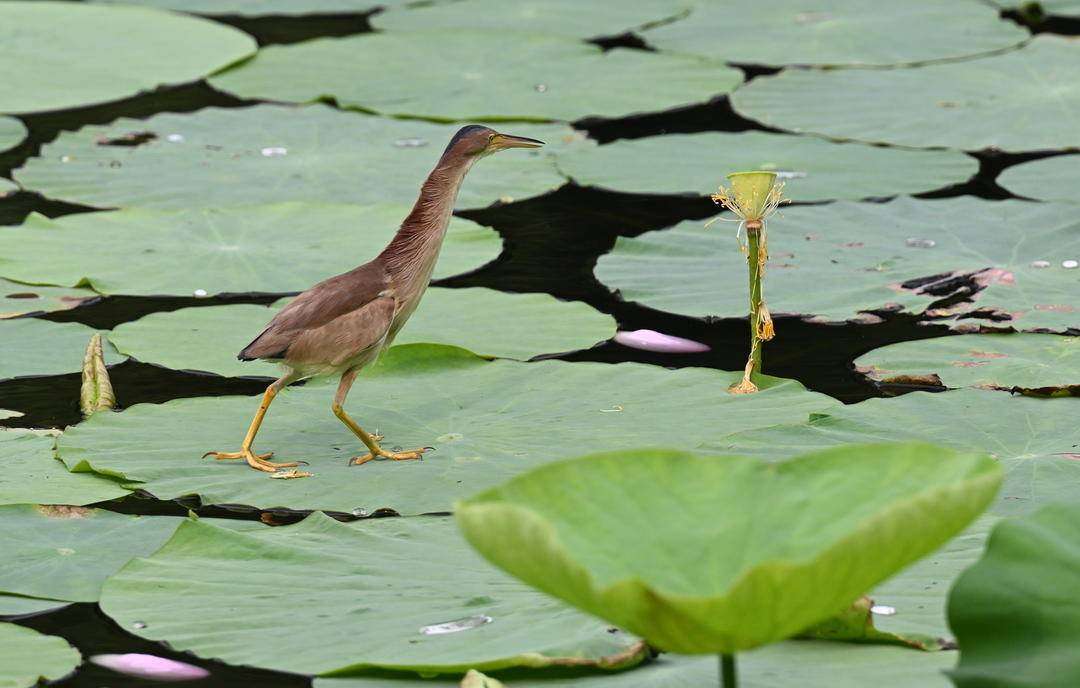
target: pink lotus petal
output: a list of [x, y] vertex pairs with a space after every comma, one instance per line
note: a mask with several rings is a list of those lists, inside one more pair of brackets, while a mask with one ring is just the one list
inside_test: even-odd
[[664, 334], [648, 329], [641, 329], [632, 331], [618, 331], [613, 340], [624, 346], [641, 350], [664, 353], [698, 353], [710, 351], [711, 347], [705, 344], [692, 340]]
[[177, 682], [202, 679], [209, 676], [210, 672], [200, 667], [182, 662], [147, 654], [129, 653], [125, 654], [102, 654], [91, 656], [89, 661], [117, 672], [135, 677], [159, 681]]

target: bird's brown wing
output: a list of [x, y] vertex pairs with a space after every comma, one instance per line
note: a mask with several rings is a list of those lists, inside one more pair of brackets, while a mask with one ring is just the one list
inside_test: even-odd
[[[237, 355], [240, 360], [293, 358], [296, 344], [301, 344], [306, 358], [315, 353], [313, 335], [323, 334], [327, 338], [326, 345], [339, 349], [358, 344], [361, 349], [381, 339], [389, 328], [393, 315], [394, 298], [388, 291], [389, 276], [379, 262], [372, 262], [314, 285], [297, 296], [280, 312], [275, 316], [264, 330]], [[348, 327], [352, 333], [342, 332], [342, 327]]]

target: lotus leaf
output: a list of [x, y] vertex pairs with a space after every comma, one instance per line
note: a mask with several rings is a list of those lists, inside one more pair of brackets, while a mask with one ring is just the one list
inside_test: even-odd
[[630, 635], [608, 632], [607, 625], [573, 610], [488, 566], [465, 545], [449, 518], [380, 519], [345, 525], [317, 513], [297, 525], [239, 533], [201, 522], [184, 522], [170, 541], [150, 557], [133, 561], [106, 583], [100, 607], [125, 628], [147, 638], [168, 642], [171, 647], [232, 663], [306, 674], [321, 674], [371, 668], [403, 669], [433, 673], [518, 666], [632, 664], [643, 658], [645, 649]]
[[0, 42], [0, 63], [6, 66], [0, 74], [0, 112], [21, 113], [58, 110], [119, 99], [164, 85], [195, 81], [216, 70], [254, 54], [257, 45], [251, 37], [230, 27], [193, 17], [138, 7], [102, 7], [64, 2], [28, 2], [0, 1], [0, 26], [12, 27]]
[[253, 60], [210, 79], [213, 87], [244, 97], [290, 102], [309, 102], [329, 96], [342, 106], [395, 115], [405, 115], [445, 121], [498, 119], [539, 120], [575, 120], [590, 116], [612, 118], [700, 103], [732, 89], [742, 80], [741, 72], [714, 61], [618, 48], [605, 52], [598, 47], [577, 41], [504, 32], [451, 32], [434, 41], [427, 32], [366, 34], [348, 38], [311, 40], [294, 46], [268, 46]]
[[[868, 198], [923, 192], [966, 181], [979, 169], [975, 159], [959, 153], [944, 151], [914, 151], [835, 142], [812, 136], [794, 136], [752, 131], [738, 133], [712, 132], [692, 134], [675, 134], [617, 141], [606, 145], [570, 151], [558, 157], [559, 169], [578, 183], [632, 193], [708, 194], [714, 192], [718, 168], [772, 170], [786, 183], [785, 196], [797, 201]], [[705, 157], [700, 151], [717, 151]]]
[[[770, 260], [764, 281], [764, 295], [772, 313], [794, 313], [826, 321], [852, 320], [867, 311], [904, 309], [930, 318], [954, 317], [953, 326], [965, 327], [964, 316], [991, 317], [1000, 324], [1018, 328], [1063, 330], [1080, 325], [1075, 302], [1080, 284], [1080, 271], [1044, 262], [1050, 256], [1080, 254], [1080, 223], [1073, 205], [984, 200], [968, 197], [940, 200], [919, 200], [903, 197], [881, 204], [847, 202], [787, 208], [770, 221]], [[719, 224], [705, 229], [699, 221], [687, 221], [672, 229], [619, 239], [612, 253], [599, 259], [596, 277], [626, 298], [654, 308], [692, 316], [744, 317], [746, 309], [745, 257], [735, 248], [731, 230]], [[944, 297], [971, 294], [947, 310], [924, 311]]]
[[[616, 324], [612, 318], [578, 302], [563, 302], [544, 294], [508, 294], [482, 288], [453, 289], [431, 288], [394, 343], [401, 344], [422, 342], [451, 344], [466, 348], [482, 356], [527, 359], [542, 354], [584, 349], [613, 336]], [[256, 305], [232, 305], [182, 309], [171, 312], [155, 313], [117, 327], [109, 335], [111, 342], [124, 354], [142, 361], [176, 369], [201, 371], [230, 376], [279, 376], [281, 370], [272, 363], [237, 361], [236, 355], [266, 324], [287, 301], [282, 300], [270, 308]]]
[[55, 458], [53, 450], [55, 438], [30, 431], [0, 429], [0, 504], [89, 504], [125, 496], [130, 493], [117, 482], [101, 476], [88, 473], [72, 473], [67, 471], [62, 463]]
[[209, 16], [222, 15], [234, 15], [250, 17], [277, 16], [299, 16], [315, 14], [366, 13], [381, 7], [399, 4], [407, 4], [414, 0], [86, 0], [98, 4], [113, 4], [138, 5], [180, 11]]
[[1080, 146], [1080, 129], [1074, 124], [1080, 108], [1080, 91], [1071, 89], [1080, 66], [1080, 48], [1065, 38], [1046, 34], [1038, 36], [1023, 48], [982, 59], [890, 70], [787, 70], [775, 76], [758, 78], [733, 94], [732, 103], [739, 113], [773, 127], [840, 138], [918, 147], [945, 147], [972, 151], [993, 148], [1008, 151], [1042, 150]]
[[46, 287], [21, 284], [0, 278], [0, 319], [10, 318], [31, 313], [55, 312], [74, 308], [100, 298], [98, 294], [88, 289]]
[[0, 116], [0, 153], [16, 146], [25, 138], [27, 131], [25, 127], [19, 119], [8, 117]]
[[586, 39], [595, 37], [620, 35], [650, 24], [661, 22], [687, 12], [693, 3], [689, 0], [653, 0], [647, 3], [628, 3], [616, 0], [581, 2], [577, 0], [528, 0], [509, 3], [496, 0], [465, 0], [461, 2], [426, 5], [403, 10], [382, 12], [371, 19], [374, 29], [394, 31], [420, 30], [441, 32], [486, 31], [493, 33], [518, 32]]
[[3, 177], [0, 177], [0, 199], [1, 199], [20, 190], [20, 187], [15, 183]]
[[[219, 207], [296, 200], [312, 202], [413, 203], [422, 182], [459, 126], [418, 121], [397, 120], [337, 110], [321, 104], [304, 107], [261, 105], [244, 108], [207, 108], [194, 113], [162, 113], [145, 120], [123, 118], [106, 125], [89, 125], [75, 132], [65, 132], [16, 173], [20, 183], [47, 196], [97, 207], [155, 207], [168, 208]], [[460, 192], [459, 206], [480, 208], [501, 199], [519, 199], [539, 195], [563, 185], [566, 180], [555, 168], [553, 153], [587, 145], [583, 137], [564, 125], [518, 124], [510, 131], [548, 142], [543, 150], [530, 153], [518, 151], [491, 157], [471, 171]], [[147, 132], [156, 137], [136, 146], [109, 146], [100, 143]]]
[[1026, 390], [1043, 389], [1046, 396], [1071, 384], [1080, 391], [1080, 338], [1075, 337], [1037, 334], [973, 334], [900, 343], [877, 349], [857, 359], [856, 364], [873, 379], [887, 381], [896, 377], [937, 375], [946, 387], [972, 386], [1007, 390], [1016, 387]]
[[82, 662], [79, 652], [60, 637], [41, 634], [31, 629], [8, 623], [0, 623], [0, 688], [30, 688], [38, 685], [42, 681], [53, 681], [61, 678], [73, 671]]
[[[4, 355], [0, 357], [0, 379], [16, 377], [54, 375], [79, 372], [82, 368], [84, 354], [88, 343], [95, 330], [76, 323], [57, 323], [30, 318], [0, 320], [0, 340], [5, 342]], [[109, 345], [104, 350], [106, 363], [112, 365], [123, 359]]]
[[49, 600], [17, 596], [13, 595], [0, 594], [0, 617], [17, 617], [39, 614], [57, 610], [66, 606], [70, 603], [53, 600]]
[[[739, 655], [739, 685], [743, 688], [910, 688], [951, 688], [951, 684], [940, 671], [955, 664], [955, 654], [950, 652], [924, 653], [900, 648], [861, 646], [821, 641], [790, 641], [775, 644]], [[653, 661], [629, 671], [568, 678], [513, 678], [507, 688], [700, 688], [720, 685], [717, 659], [710, 657], [664, 654]], [[351, 678], [317, 678], [313, 688], [458, 688], [458, 680], [396, 679], [355, 677]]]
[[1043, 13], [1051, 16], [1072, 17], [1080, 17], [1080, 1], [1076, 0], [996, 0], [994, 4], [1005, 9], [1022, 9], [1036, 4]]
[[718, 458], [672, 451], [644, 450], [604, 453], [546, 466], [456, 504], [456, 519], [466, 538], [490, 561], [529, 584], [641, 636], [664, 650], [688, 653], [734, 653], [789, 637], [835, 614], [863, 592], [940, 546], [972, 521], [988, 505], [1001, 481], [1001, 470], [987, 455], [959, 453], [930, 445], [857, 445], [822, 451], [772, 465], [746, 456]]
[[1029, 37], [1021, 27], [1000, 20], [993, 8], [973, 0], [944, 3], [933, 0], [911, 0], [883, 5], [871, 13], [860, 0], [834, 0], [812, 3], [801, 0], [773, 0], [764, 3], [751, 0], [722, 3], [700, 3], [687, 17], [645, 31], [645, 41], [661, 50], [695, 55], [742, 64], [776, 65], [885, 66], [960, 58], [1015, 46]]
[[1071, 504], [1052, 504], [1030, 515], [1000, 523], [991, 534], [984, 558], [964, 573], [957, 582], [949, 599], [949, 617], [962, 648], [959, 666], [950, 674], [958, 688], [970, 688], [1038, 686], [1046, 688], [1065, 688], [1080, 683], [1080, 660], [1074, 650], [1074, 641], [1080, 631], [1080, 614], [1076, 602], [1080, 594], [1080, 508], [1074, 500]]
[[[151, 295], [182, 295], [256, 292], [279, 293], [299, 292], [314, 283], [374, 258], [390, 239], [409, 207], [393, 205], [358, 206], [339, 204], [280, 203], [271, 205], [217, 209], [173, 210], [136, 209], [71, 215], [52, 220], [32, 214], [21, 227], [5, 229], [0, 235], [0, 275], [25, 282], [69, 286], [90, 286], [104, 294]], [[452, 219], [435, 273], [436, 279], [477, 268], [499, 255], [501, 243], [496, 233], [466, 220]]]
[[1009, 167], [1000, 174], [997, 180], [999, 185], [1016, 194], [1037, 199], [1080, 203], [1080, 155], [1070, 154], [1044, 158]]
[[451, 347], [413, 344], [393, 347], [377, 365], [362, 372], [345, 407], [358, 423], [385, 436], [384, 446], [436, 447], [422, 462], [372, 462], [359, 467], [346, 466], [362, 445], [330, 412], [332, 394], [327, 388], [295, 388], [275, 399], [255, 445], [260, 451], [275, 450], [280, 460], [309, 460], [313, 478], [290, 481], [268, 480], [241, 463], [198, 459], [208, 450], [230, 450], [240, 442], [257, 405], [255, 397], [185, 399], [133, 406], [118, 414], [98, 414], [67, 431], [59, 441], [59, 455], [71, 470], [93, 470], [117, 476], [164, 499], [198, 494], [205, 504], [240, 504], [372, 513], [385, 507], [404, 513], [447, 511], [455, 500], [546, 462], [601, 448], [621, 449], [663, 443], [690, 449], [739, 429], [803, 420], [811, 412], [830, 410], [839, 404], [790, 380], [767, 378], [762, 392], [744, 398], [726, 393], [739, 374], [698, 368], [671, 371], [641, 364], [488, 361]]

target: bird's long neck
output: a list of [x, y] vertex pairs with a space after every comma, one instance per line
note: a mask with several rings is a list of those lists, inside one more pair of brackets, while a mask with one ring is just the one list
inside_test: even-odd
[[394, 237], [379, 257], [390, 273], [399, 279], [400, 283], [415, 283], [421, 292], [429, 281], [451, 217], [460, 187], [475, 158], [457, 158], [449, 160], [444, 156], [429, 175], [422, 186], [419, 197], [410, 213], [403, 222]]

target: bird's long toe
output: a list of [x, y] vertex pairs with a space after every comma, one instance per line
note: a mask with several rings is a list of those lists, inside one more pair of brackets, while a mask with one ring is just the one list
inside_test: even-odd
[[[225, 452], [211, 451], [204, 454], [202, 458], [212, 457], [217, 460], [225, 460], [246, 459], [247, 455], [244, 451], [230, 452]], [[265, 461], [273, 457], [273, 451], [262, 454], [253, 455], [260, 460]]]
[[349, 462], [350, 466], [361, 465], [370, 461], [383, 459], [395, 461], [406, 460], [422, 460], [424, 453], [430, 449], [426, 447], [415, 450], [395, 452], [387, 451], [381, 449], [377, 452], [370, 452], [362, 456], [353, 457]]

